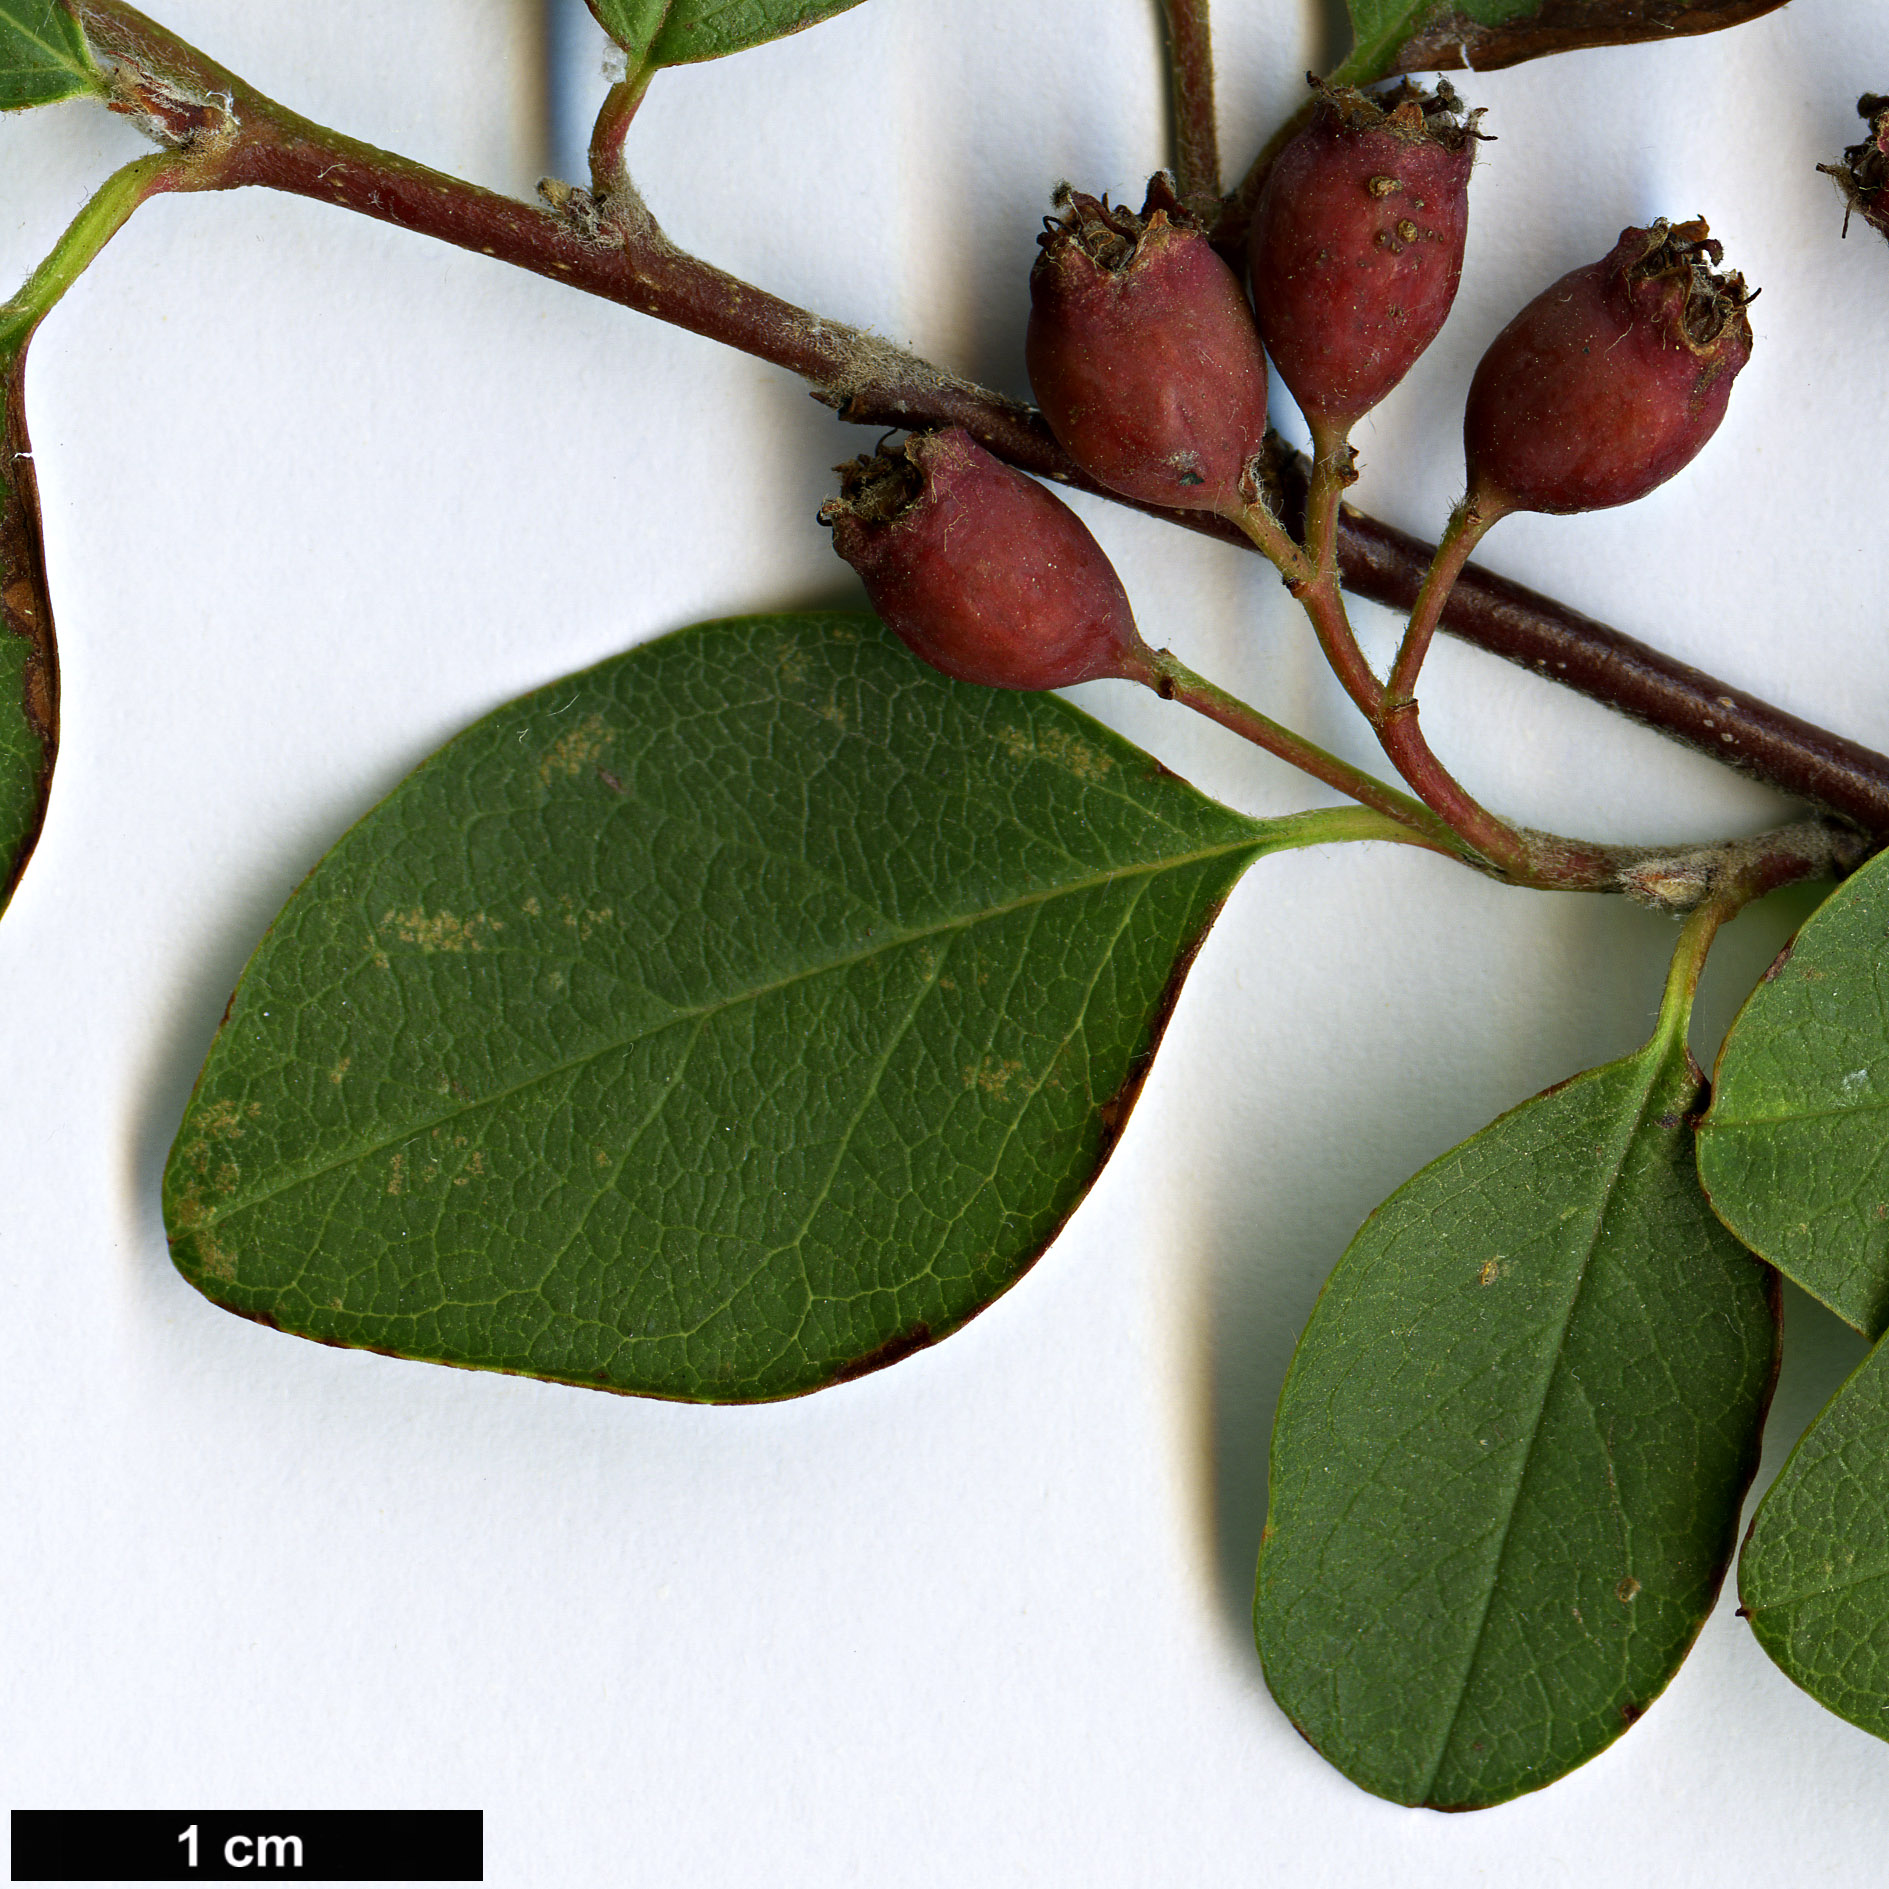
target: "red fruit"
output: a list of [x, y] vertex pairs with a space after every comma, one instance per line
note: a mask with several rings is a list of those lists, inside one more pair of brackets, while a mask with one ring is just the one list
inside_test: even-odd
[[1033, 274], [1025, 359], [1034, 393], [1057, 440], [1085, 472], [1114, 491], [1145, 503], [1226, 513], [1241, 510], [1240, 485], [1247, 463], [1265, 442], [1267, 401], [1265, 357], [1249, 306], [1237, 279], [1174, 197], [1167, 177], [1154, 178], [1140, 216], [1064, 186], [1056, 198], [1063, 216], [1047, 220]]
[[1315, 428], [1342, 434], [1395, 387], [1435, 337], [1453, 305], [1461, 272], [1467, 224], [1467, 189], [1481, 112], [1461, 116], [1461, 103], [1446, 82], [1429, 98], [1408, 80], [1376, 100], [1356, 90], [1320, 86], [1312, 120], [1275, 159], [1248, 228], [1248, 259], [1259, 328], [1278, 372]]
[[1749, 357], [1753, 336], [1744, 310], [1751, 297], [1741, 277], [1714, 274], [1723, 251], [1703, 222], [1626, 229], [1607, 258], [1565, 276], [1527, 306], [1491, 344], [1472, 381], [1464, 421], [1471, 504], [1487, 511], [1578, 512], [1630, 503], [1669, 479], [1699, 452], [1723, 419], [1733, 379]]
[[[1819, 169], [1835, 178], [1845, 198], [1848, 212], [1859, 215], [1880, 233], [1889, 236], [1889, 98], [1866, 93], [1858, 102], [1857, 110], [1869, 125], [1869, 137], [1845, 150], [1843, 165], [1819, 165]], [[1846, 212], [1845, 235], [1849, 226]]]
[[1048, 490], [994, 459], [961, 428], [921, 436], [839, 468], [843, 495], [822, 507], [819, 518], [833, 529], [835, 550], [859, 572], [878, 615], [925, 661], [959, 681], [1024, 690], [1049, 689], [1103, 676], [1150, 680], [1151, 655], [1135, 627], [1128, 599], [1106, 555], [1077, 516]]

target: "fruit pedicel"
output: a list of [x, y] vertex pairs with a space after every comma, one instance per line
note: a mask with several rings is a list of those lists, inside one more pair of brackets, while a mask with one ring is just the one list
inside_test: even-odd
[[[1429, 94], [1406, 80], [1375, 95], [1318, 83], [1307, 123], [1280, 151], [1256, 200], [1245, 243], [1252, 299], [1164, 174], [1152, 180], [1140, 212], [1061, 185], [1032, 272], [1026, 364], [1045, 421], [1075, 467], [1102, 488], [1139, 504], [1233, 521], [1278, 568], [1310, 618], [1326, 657], [1415, 799], [1315, 747], [1142, 642], [1123, 586], [1086, 526], [1044, 487], [1001, 464], [960, 428], [921, 434], [841, 468], [842, 494], [820, 513], [886, 622], [925, 660], [960, 681], [1025, 690], [1106, 678], [1132, 679], [1203, 712], [1496, 876], [1536, 886], [1598, 886], [1612, 869], [1606, 856], [1521, 830], [1480, 806], [1432, 753], [1419, 725], [1415, 683], [1445, 603], [1475, 544], [1508, 512], [1573, 513], [1641, 498], [1690, 462], [1716, 431], [1752, 345], [1748, 290], [1701, 219], [1627, 228], [1606, 257], [1568, 273], [1529, 303], [1490, 344], [1465, 405], [1466, 496], [1452, 515], [1387, 676], [1376, 673], [1354, 636], [1339, 587], [1334, 540], [1341, 493], [1355, 477], [1350, 430], [1404, 378], [1446, 322], [1460, 281], [1479, 119], [1445, 83]], [[1267, 355], [1306, 419], [1314, 451], [1302, 530], [1295, 536], [1268, 492]], [[1875, 220], [1889, 180], [1889, 100], [1864, 99], [1872, 139], [1852, 150], [1840, 181], [1859, 212]]]

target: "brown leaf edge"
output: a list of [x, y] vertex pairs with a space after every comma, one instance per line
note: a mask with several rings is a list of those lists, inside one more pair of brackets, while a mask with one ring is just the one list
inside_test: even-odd
[[1745, 23], [1779, 8], [1786, 0], [1542, 0], [1534, 15], [1490, 26], [1475, 21], [1446, 4], [1434, 9], [1427, 23], [1408, 38], [1382, 76], [1448, 69], [1496, 70], [1555, 53], [1709, 33]]
[[0, 469], [0, 633], [25, 638], [31, 647], [24, 671], [22, 711], [27, 725], [41, 743], [36, 806], [10, 857], [0, 854], [0, 913], [5, 909], [33, 853], [42, 830], [59, 740], [59, 677], [53, 617], [45, 569], [41, 507], [24, 403], [24, 373], [27, 349], [25, 345], [0, 371], [0, 447], [5, 456]]

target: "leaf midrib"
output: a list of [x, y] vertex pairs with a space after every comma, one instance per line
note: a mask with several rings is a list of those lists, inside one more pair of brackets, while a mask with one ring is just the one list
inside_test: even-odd
[[[22, 43], [38, 48], [49, 56], [52, 62], [62, 70], [82, 75], [85, 68], [74, 59], [70, 45], [57, 45], [42, 38], [23, 23], [17, 16], [0, 4], [0, 31], [6, 31]], [[0, 68], [9, 71], [31, 71], [41, 69], [31, 66]]]
[[1291, 844], [1282, 838], [1269, 849], [1265, 832], [1255, 831], [1251, 836], [1145, 864], [1104, 870], [959, 917], [909, 930], [845, 956], [833, 958], [714, 1001], [677, 1009], [659, 1022], [604, 1042], [592, 1049], [537, 1070], [509, 1086], [419, 1120], [397, 1132], [297, 1170], [267, 1190], [209, 1208], [197, 1224], [205, 1229], [263, 1206], [279, 1195], [365, 1160], [470, 1113], [497, 1105], [551, 1078], [568, 1073], [679, 1024], [705, 1019], [745, 1003], [755, 1002], [810, 979], [859, 966], [885, 954], [936, 938], [955, 934], [1067, 896], [1073, 896], [1124, 880], [1183, 870], [1243, 852], [1259, 854]]
[[1428, 1802], [1452, 1745], [1477, 1666], [1494, 1600], [1501, 1586], [1503, 1570], [1519, 1507], [1539, 1439], [1553, 1382], [1560, 1370], [1566, 1338], [1585, 1292], [1608, 1207], [1618, 1189], [1628, 1149], [1642, 1125], [1667, 1059], [1662, 1055], [1650, 1052], [1650, 1069], [1623, 1135], [1617, 1140], [1606, 1178], [1590, 1219], [1585, 1253], [1540, 1385], [1534, 1420], [1511, 1490], [1500, 1543], [1474, 1635], [1456, 1687], [1455, 1703], [1422, 1791], [1422, 1801]]
[[1889, 1561], [1885, 1561], [1870, 1570], [1829, 1586], [1816, 1587], [1775, 1600], [1767, 1600], [1750, 1607], [1749, 1612], [1755, 1616], [1768, 1615], [1784, 1609], [1800, 1606], [1809, 1601], [1825, 1599], [1840, 1595], [1852, 1589], [1889, 1578]]
[[1878, 1112], [1889, 1110], [1889, 1097], [1881, 1100], [1869, 1100], [1827, 1108], [1795, 1110], [1783, 1114], [1737, 1117], [1721, 1119], [1709, 1116], [1701, 1126], [1701, 1135], [1708, 1135], [1716, 1129], [1726, 1131], [1753, 1128], [1770, 1128], [1802, 1122]]

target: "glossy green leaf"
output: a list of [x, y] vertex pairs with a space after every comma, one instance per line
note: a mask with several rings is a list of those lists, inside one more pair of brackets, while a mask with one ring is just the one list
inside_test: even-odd
[[0, 911], [10, 899], [41, 831], [57, 746], [58, 675], [52, 613], [45, 578], [37, 484], [24, 410], [23, 379], [26, 351], [23, 343], [10, 360], [0, 364]]
[[1880, 1737], [1889, 1738], [1889, 1344], [1878, 1344], [1801, 1438], [1759, 1507], [1740, 1560], [1740, 1602], [1764, 1650], [1787, 1675], [1828, 1709]]
[[1669, 1681], [1711, 1608], [1732, 1551], [1742, 1499], [1754, 1469], [1776, 1361], [1775, 1280], [1712, 1219], [1693, 1175], [1690, 1121], [1703, 1084], [1684, 1047], [1682, 1002], [1647, 1048], [1528, 1101], [1412, 1179], [1368, 1220], [1328, 1282], [1294, 1356], [1279, 1402], [1255, 1612], [1257, 1641], [1273, 1694], [1308, 1739], [1356, 1783], [1396, 1802], [1457, 1809], [1487, 1806], [1549, 1783], [1618, 1738]]
[[1775, 10], [1785, 0], [1347, 0], [1354, 31], [1354, 50], [1333, 78], [1356, 85], [1399, 73], [1464, 68], [1489, 71], [1571, 49], [1665, 40], [1728, 28]]
[[1889, 854], [1872, 861], [1837, 889], [1807, 922], [1788, 953], [1749, 997], [1719, 1053], [1714, 1104], [1699, 1132], [1700, 1177], [1719, 1215], [1740, 1239], [1853, 1326], [1875, 1339], [1889, 1326]]
[[40, 105], [98, 89], [100, 80], [77, 22], [60, 0], [0, 0], [0, 111]]
[[663, 67], [718, 58], [795, 33], [860, 4], [860, 0], [588, 0], [593, 15], [628, 56], [631, 69]]
[[1338, 812], [1260, 823], [1217, 806], [1067, 703], [946, 683], [864, 616], [732, 620], [675, 634], [505, 707], [454, 740], [343, 839], [297, 892], [248, 967], [181, 1126], [165, 1182], [175, 1260], [195, 1285], [229, 1308], [322, 1340], [671, 1397], [732, 1401], [788, 1396], [853, 1376], [946, 1335], [1016, 1281], [1075, 1208], [1119, 1131], [1189, 957], [1242, 868], [1264, 851], [1377, 830], [1374, 816]]

